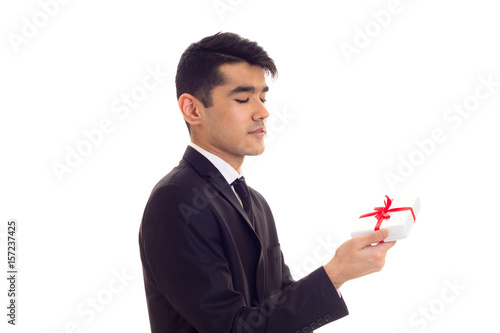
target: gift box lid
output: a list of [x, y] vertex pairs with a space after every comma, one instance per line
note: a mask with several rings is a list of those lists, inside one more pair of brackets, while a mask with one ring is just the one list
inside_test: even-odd
[[[416, 196], [397, 197], [394, 200], [386, 198], [383, 204], [380, 204], [364, 211], [363, 215], [370, 215], [372, 216], [361, 217], [355, 222], [351, 235], [352, 237], [364, 235], [374, 231], [378, 221], [376, 214], [381, 212], [379, 210], [386, 211], [388, 218], [383, 219], [379, 229], [389, 229], [389, 235], [385, 241], [389, 241], [406, 238], [414, 224], [417, 216], [420, 210], [420, 199]], [[415, 221], [411, 209], [403, 210], [399, 210], [402, 208], [407, 208], [411, 207], [415, 216]]]

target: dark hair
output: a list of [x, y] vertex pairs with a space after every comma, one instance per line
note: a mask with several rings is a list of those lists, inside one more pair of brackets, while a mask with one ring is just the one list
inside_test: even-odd
[[[270, 74], [273, 78], [277, 76], [277, 69], [274, 62], [263, 48], [256, 43], [242, 37], [233, 33], [224, 33], [220, 32], [212, 36], [206, 37], [199, 41], [192, 44], [185, 50], [180, 59], [175, 80], [177, 93], [177, 100], [184, 93], [188, 93], [199, 99], [205, 107], [212, 107], [212, 102], [211, 93], [215, 87], [224, 84], [225, 79], [220, 71], [220, 67], [225, 64], [232, 64], [246, 62], [252, 65], [257, 65], [261, 67], [265, 70], [266, 74]], [[189, 124], [186, 122], [189, 131], [190, 129]]]

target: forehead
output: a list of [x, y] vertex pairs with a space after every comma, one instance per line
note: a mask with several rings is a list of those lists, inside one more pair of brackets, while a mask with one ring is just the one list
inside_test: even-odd
[[220, 70], [225, 78], [225, 82], [220, 88], [227, 90], [232, 89], [239, 86], [252, 86], [256, 88], [256, 91], [261, 91], [267, 87], [265, 79], [265, 74], [264, 69], [259, 66], [253, 65], [243, 62], [244, 63], [230, 64], [221, 65]]

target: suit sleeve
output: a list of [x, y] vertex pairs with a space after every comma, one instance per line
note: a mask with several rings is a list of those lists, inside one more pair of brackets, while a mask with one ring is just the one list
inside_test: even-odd
[[[152, 195], [146, 207], [142, 229], [142, 246], [148, 266], [159, 289], [185, 320], [195, 327], [197, 331], [207, 333], [236, 332], [240, 333], [287, 332], [309, 332], [318, 327], [348, 314], [345, 304], [339, 296], [322, 267], [295, 283], [291, 278], [284, 279], [286, 288], [258, 304], [246, 304], [242, 295], [233, 288], [231, 272], [223, 250], [222, 242], [217, 222], [208, 205], [201, 202], [193, 202], [193, 196], [188, 189], [181, 185], [169, 184], [156, 190]], [[288, 267], [284, 266], [284, 274], [289, 274]]]

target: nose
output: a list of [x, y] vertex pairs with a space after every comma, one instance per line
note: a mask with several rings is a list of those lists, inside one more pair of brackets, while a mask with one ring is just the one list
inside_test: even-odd
[[270, 115], [264, 103], [259, 99], [258, 100], [257, 105], [255, 110], [253, 114], [253, 119], [254, 121], [263, 120], [267, 119], [269, 116]]

